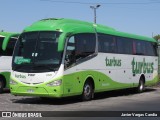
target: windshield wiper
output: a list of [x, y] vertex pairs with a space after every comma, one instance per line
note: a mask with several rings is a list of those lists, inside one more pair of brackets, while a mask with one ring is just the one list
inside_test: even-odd
[[21, 68], [22, 66], [20, 64], [19, 66], [13, 67], [14, 72], [15, 71]]
[[17, 66], [13, 65], [16, 67], [13, 67], [14, 72], [15, 71], [21, 68], [26, 66], [28, 64], [26, 63], [22, 63], [24, 64], [16, 65]]

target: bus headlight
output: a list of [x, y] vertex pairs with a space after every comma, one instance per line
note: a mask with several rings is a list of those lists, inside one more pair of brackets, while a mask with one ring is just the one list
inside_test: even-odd
[[48, 83], [47, 86], [60, 86], [62, 84], [62, 80], [55, 80], [55, 81]]
[[13, 80], [10, 80], [10, 84], [12, 85], [16, 85], [18, 83]]

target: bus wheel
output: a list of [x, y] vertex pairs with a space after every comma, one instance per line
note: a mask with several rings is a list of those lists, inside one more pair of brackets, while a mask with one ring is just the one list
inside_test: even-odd
[[142, 93], [145, 89], [145, 83], [143, 78], [141, 77], [139, 81], [138, 90], [139, 93]]
[[3, 91], [4, 86], [4, 82], [1, 78], [0, 81], [0, 93], [4, 92]]
[[82, 99], [84, 101], [88, 101], [92, 99], [94, 94], [93, 86], [91, 82], [90, 81], [86, 81], [83, 88]]

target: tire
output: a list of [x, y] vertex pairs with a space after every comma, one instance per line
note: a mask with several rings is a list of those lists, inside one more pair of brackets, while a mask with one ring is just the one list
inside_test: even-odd
[[88, 81], [86, 81], [83, 88], [82, 99], [84, 101], [88, 101], [92, 99], [94, 95], [94, 92], [92, 83]]
[[43, 101], [48, 101], [51, 100], [47, 97], [41, 97], [39, 98]]
[[144, 92], [145, 88], [145, 83], [143, 78], [141, 77], [139, 81], [138, 89], [137, 89], [139, 93], [140, 93]]
[[4, 85], [4, 81], [0, 79], [0, 93], [4, 92], [3, 91]]

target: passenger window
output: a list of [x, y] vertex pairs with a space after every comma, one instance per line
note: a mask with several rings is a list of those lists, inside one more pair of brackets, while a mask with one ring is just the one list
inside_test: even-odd
[[2, 49], [2, 45], [3, 43], [4, 37], [0, 37], [0, 56], [2, 56], [4, 51]]
[[12, 56], [14, 48], [17, 38], [10, 38], [9, 43], [8, 41], [7, 47], [5, 51], [3, 49], [2, 51], [2, 46], [4, 38], [0, 37], [0, 55], [3, 56]]
[[115, 53], [116, 51], [116, 44], [115, 37], [109, 35], [99, 34], [98, 37], [98, 50], [99, 52], [110, 53]]
[[7, 47], [4, 54], [6, 56], [12, 56], [15, 44], [17, 40], [16, 38], [11, 38], [8, 43]]
[[67, 41], [67, 46], [65, 58], [65, 67], [69, 67], [73, 65], [74, 65], [74, 63], [78, 62], [84, 58], [85, 58], [90, 55], [94, 53], [95, 53], [96, 39], [95, 34], [89, 34], [85, 33], [83, 34], [77, 34], [69, 38], [68, 43]]
[[134, 42], [136, 50], [136, 53], [134, 54], [139, 55], [145, 55], [146, 54], [145, 43], [144, 41], [136, 40]]
[[117, 37], [117, 43], [118, 53], [123, 54], [133, 54], [133, 52], [132, 49], [133, 51], [132, 45], [132, 41], [133, 43], [132, 39], [120, 37]]
[[146, 50], [146, 55], [153, 56], [157, 56], [157, 52], [155, 43], [147, 42], [145, 42]]
[[76, 60], [82, 59], [94, 53], [95, 53], [96, 39], [95, 34], [78, 34], [75, 36], [76, 44], [76, 50], [75, 57], [76, 55]]
[[75, 63], [75, 38], [73, 35], [68, 41], [67, 46], [65, 58], [65, 67], [69, 67], [70, 66], [74, 63]]

